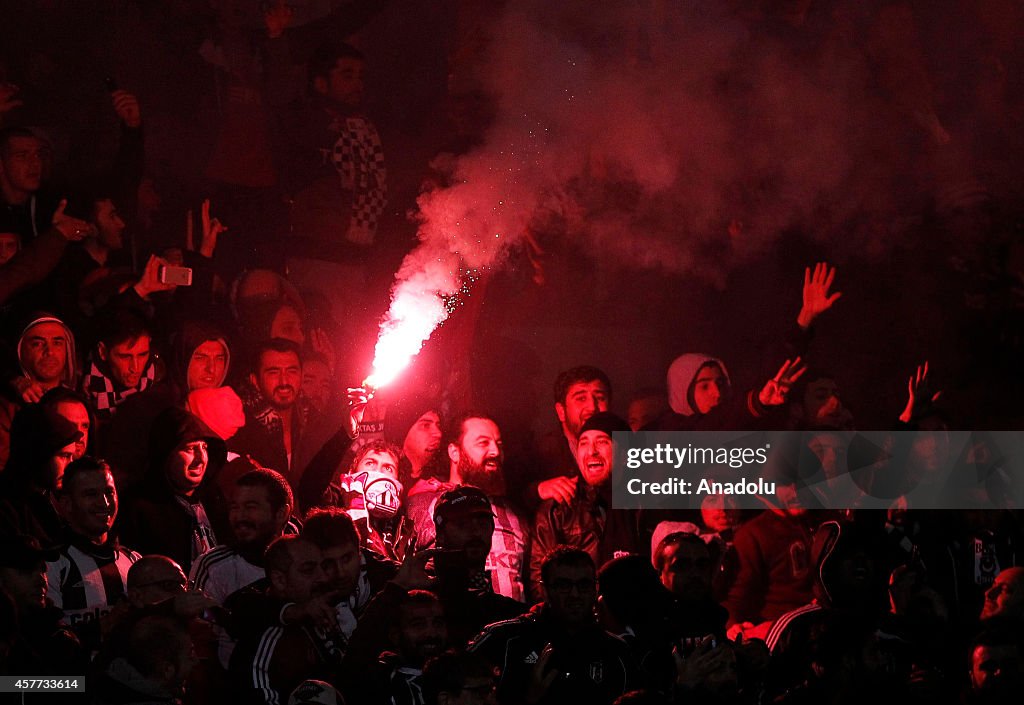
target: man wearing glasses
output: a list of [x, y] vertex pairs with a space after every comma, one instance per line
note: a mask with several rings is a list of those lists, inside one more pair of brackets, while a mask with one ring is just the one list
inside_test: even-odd
[[641, 686], [639, 672], [626, 644], [600, 628], [595, 613], [597, 602], [596, 570], [593, 560], [585, 550], [560, 545], [547, 555], [541, 567], [543, 604], [523, 616], [489, 626], [468, 646], [471, 652], [480, 654], [489, 664], [504, 668], [498, 684], [498, 702], [523, 702], [539, 705], [564, 702], [613, 703], [617, 697]]

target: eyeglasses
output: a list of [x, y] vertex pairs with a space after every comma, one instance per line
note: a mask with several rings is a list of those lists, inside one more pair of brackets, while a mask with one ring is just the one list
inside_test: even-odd
[[596, 581], [593, 579], [582, 579], [574, 581], [567, 579], [556, 579], [547, 584], [547, 589], [552, 592], [560, 594], [568, 594], [575, 588], [578, 593], [582, 594], [592, 592], [596, 589]]

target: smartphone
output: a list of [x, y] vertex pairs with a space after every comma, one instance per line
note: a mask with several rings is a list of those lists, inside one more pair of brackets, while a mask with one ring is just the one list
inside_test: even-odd
[[187, 267], [182, 267], [171, 265], [164, 265], [159, 267], [158, 276], [159, 281], [164, 284], [172, 284], [178, 286], [190, 286], [192, 283], [192, 269]]

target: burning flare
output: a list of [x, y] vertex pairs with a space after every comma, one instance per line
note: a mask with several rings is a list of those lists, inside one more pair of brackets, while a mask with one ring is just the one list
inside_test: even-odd
[[409, 364], [435, 329], [445, 321], [458, 302], [458, 297], [465, 290], [458, 268], [458, 263], [451, 258], [435, 257], [429, 261], [415, 256], [415, 252], [406, 258], [397, 276], [389, 310], [380, 326], [380, 332], [376, 346], [372, 372], [363, 383], [364, 387], [376, 389], [391, 383]]

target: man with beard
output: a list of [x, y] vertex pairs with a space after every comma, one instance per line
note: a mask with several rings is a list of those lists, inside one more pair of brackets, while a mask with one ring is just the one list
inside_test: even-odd
[[469, 485], [461, 485], [446, 492], [438, 499], [434, 512], [437, 552], [434, 556], [434, 570], [436, 577], [433, 586], [445, 607], [453, 643], [464, 643], [487, 624], [510, 618], [522, 613], [524, 606], [521, 602], [501, 594], [494, 588], [495, 579], [488, 567], [493, 551], [493, 538], [497, 531], [493, 504], [480, 489]]
[[247, 409], [245, 426], [232, 438], [232, 451], [250, 455], [262, 465], [279, 469], [293, 487], [298, 488], [304, 469], [333, 433], [325, 419], [316, 412], [305, 398], [300, 395], [303, 367], [300, 349], [296, 343], [284, 339], [274, 338], [260, 345], [254, 358], [255, 364], [248, 380], [259, 393], [258, 401]]
[[494, 419], [479, 413], [465, 413], [456, 418], [452, 425], [447, 451], [449, 460], [449, 483], [432, 482], [428, 492], [423, 489], [411, 491], [407, 504], [407, 514], [414, 524], [418, 548], [428, 548], [434, 543], [438, 500], [448, 489], [462, 485], [469, 485], [479, 489], [490, 502], [493, 524], [488, 555], [484, 569], [488, 572], [495, 592], [519, 601], [525, 601], [523, 566], [527, 543], [527, 533], [518, 513], [507, 497], [505, 476], [503, 471], [504, 455], [500, 430]]
[[438, 597], [430, 591], [406, 588], [401, 572], [368, 605], [350, 642], [343, 665], [344, 691], [353, 702], [378, 702], [399, 705], [424, 705], [420, 680], [425, 662], [442, 653], [448, 644], [448, 627], [443, 607]]
[[86, 649], [98, 649], [100, 640], [100, 621], [126, 593], [127, 574], [131, 565], [141, 556], [119, 544], [111, 532], [118, 510], [118, 495], [113, 476], [107, 463], [88, 457], [84, 457], [69, 464], [65, 471], [62, 485], [57, 494], [60, 512], [69, 527], [57, 561], [48, 562], [47, 571], [50, 597], [56, 606], [63, 610], [66, 619]]
[[572, 500], [567, 504], [553, 499], [545, 500], [537, 510], [530, 561], [530, 580], [534, 595], [540, 594], [541, 566], [547, 553], [559, 545], [570, 545], [586, 551], [597, 566], [617, 556], [638, 552], [639, 538], [638, 517], [636, 512], [624, 510], [612, 510], [612, 494], [611, 479], [614, 453], [613, 436], [614, 432], [629, 432], [629, 427], [625, 420], [608, 412], [600, 412], [589, 417], [581, 428], [577, 448], [578, 479]]
[[606, 373], [596, 367], [584, 365], [565, 370], [558, 375], [554, 384], [554, 409], [560, 425], [540, 439], [539, 458], [525, 468], [531, 472], [522, 494], [523, 499], [532, 510], [540, 502], [551, 500], [568, 505], [575, 493], [578, 475], [576, 464], [576, 448], [582, 426], [593, 414], [608, 411], [612, 396], [612, 384]]
[[[257, 468], [244, 473], [235, 481], [228, 509], [228, 521], [234, 538], [230, 543], [212, 548], [197, 559], [192, 567], [189, 581], [191, 589], [201, 591], [221, 605], [233, 593], [265, 577], [263, 556], [271, 542], [282, 534], [291, 514], [294, 504], [290, 487], [284, 477], [271, 469]], [[234, 642], [223, 629], [218, 628], [220, 662], [227, 668]]]
[[388, 405], [383, 425], [385, 437], [402, 449], [402, 455], [399, 466], [399, 478], [408, 493], [419, 479], [428, 477], [441, 463], [439, 451], [443, 437], [441, 407], [440, 401], [421, 394], [406, 394], [392, 404]]

